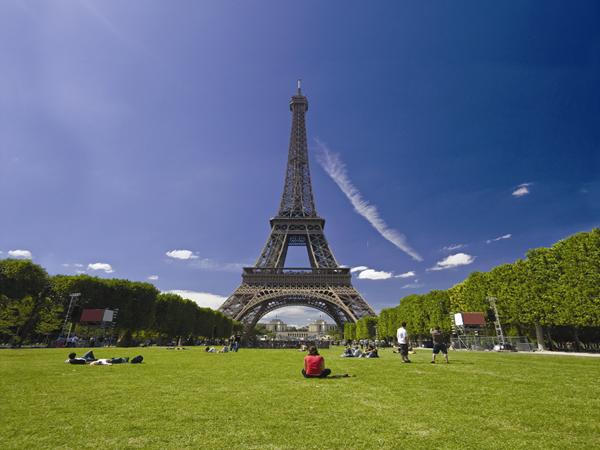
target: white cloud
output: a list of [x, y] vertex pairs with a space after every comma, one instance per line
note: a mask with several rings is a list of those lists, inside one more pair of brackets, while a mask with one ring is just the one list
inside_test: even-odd
[[167, 293], [171, 293], [179, 295], [182, 297], [193, 301], [197, 304], [202, 307], [207, 307], [215, 310], [219, 308], [227, 298], [216, 294], [195, 291], [187, 290], [171, 290], [163, 292]]
[[413, 271], [410, 271], [402, 274], [396, 275], [395, 274], [394, 278], [410, 278], [415, 276], [417, 274]]
[[367, 269], [365, 270], [360, 272], [358, 276], [359, 279], [378, 280], [383, 280], [388, 279], [392, 277], [392, 273], [391, 272], [372, 270], [374, 269]]
[[192, 252], [193, 251], [183, 249], [181, 250], [173, 250], [166, 252], [166, 256], [167, 256], [174, 259], [178, 259], [185, 260], [196, 259], [199, 257]]
[[533, 183], [523, 183], [519, 185], [518, 185], [516, 189], [512, 192], [512, 195], [516, 197], [521, 197], [526, 195], [530, 193], [529, 186], [533, 185], [531, 184]]
[[464, 244], [450, 244], [452, 245], [444, 246], [442, 249], [442, 250], [447, 251], [452, 251], [460, 249], [466, 247], [466, 245]]
[[402, 285], [402, 289], [414, 289], [424, 287], [424, 284], [416, 283], [409, 283], [411, 284], [407, 284], [403, 286]]
[[357, 276], [359, 279], [378, 280], [383, 280], [393, 278], [408, 278], [413, 277], [416, 275], [414, 271], [411, 271], [397, 275], [394, 275], [393, 272], [384, 271], [380, 271], [368, 268], [367, 266], [358, 266], [351, 269], [350, 272], [353, 273], [359, 272]]
[[72, 264], [74, 265], [72, 266], [77, 267], [81, 268], [85, 266], [84, 265], [79, 263]]
[[103, 271], [106, 273], [113, 273], [114, 271], [111, 265], [107, 263], [101, 263], [97, 262], [99, 263], [92, 263], [87, 266], [88, 270], [99, 271]]
[[458, 254], [451, 255], [441, 261], [437, 262], [435, 266], [427, 270], [435, 271], [449, 269], [454, 268], [459, 266], [468, 265], [474, 262], [475, 257], [464, 253], [456, 253]]
[[414, 250], [408, 244], [405, 236], [396, 230], [390, 228], [380, 216], [379, 212], [376, 206], [371, 204], [363, 198], [361, 194], [349, 178], [344, 164], [336, 153], [332, 153], [327, 146], [318, 140], [316, 140], [321, 152], [318, 156], [318, 161], [325, 171], [332, 179], [346, 196], [353, 206], [356, 212], [367, 220], [375, 229], [380, 235], [413, 258], [418, 261], [422, 261], [421, 256]]
[[301, 306], [289, 306], [272, 311], [264, 316], [258, 321], [261, 323], [267, 323], [271, 320], [276, 318], [281, 320], [289, 326], [301, 327], [306, 325], [319, 319], [322, 319], [329, 323], [334, 323], [333, 319], [322, 311], [312, 308]]
[[28, 250], [24, 250], [18, 249], [16, 250], [9, 250], [8, 253], [9, 257], [24, 259], [32, 259], [32, 253]]
[[492, 239], [486, 240], [486, 243], [489, 244], [500, 240], [509, 239], [512, 237], [512, 234], [506, 234]]
[[150, 280], [154, 281], [159, 279], [159, 276], [157, 275], [151, 275], [146, 278], [149, 280]]

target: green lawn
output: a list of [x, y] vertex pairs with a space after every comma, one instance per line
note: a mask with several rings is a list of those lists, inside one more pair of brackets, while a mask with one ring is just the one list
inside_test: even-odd
[[321, 351], [334, 374], [348, 372], [354, 377], [328, 380], [303, 379], [300, 374], [303, 354], [292, 350], [242, 350], [236, 354], [205, 354], [200, 347], [179, 352], [156, 348], [148, 349], [95, 349], [96, 357], [145, 355], [143, 365], [77, 366], [63, 364], [67, 350], [0, 350], [0, 448], [76, 448], [87, 447], [271, 449], [331, 448], [350, 449], [383, 448], [600, 448], [600, 359], [565, 356], [452, 352], [450, 365], [429, 363], [430, 353], [423, 350], [412, 356], [413, 364], [403, 364], [389, 349], [381, 352], [381, 359], [341, 359], [342, 348]]

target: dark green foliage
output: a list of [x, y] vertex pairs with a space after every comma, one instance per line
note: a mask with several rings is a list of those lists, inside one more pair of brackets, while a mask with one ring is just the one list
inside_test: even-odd
[[[531, 249], [527, 254], [527, 259], [499, 266], [488, 272], [472, 272], [466, 280], [445, 291], [432, 291], [423, 295], [410, 295], [400, 300], [399, 306], [381, 311], [379, 323], [379, 334], [383, 337], [393, 337], [401, 321], [406, 321], [409, 334], [414, 337], [428, 337], [430, 327], [439, 326], [447, 333], [450, 329], [450, 313], [475, 311], [484, 312], [489, 308], [488, 297], [496, 297], [498, 312], [506, 329], [519, 334], [532, 333], [537, 324], [549, 327], [568, 327], [578, 344], [581, 330], [600, 326], [600, 228], [589, 232], [576, 234], [555, 244], [550, 248]], [[587, 330], [586, 335], [593, 336]]]
[[[119, 279], [105, 279], [86, 275], [70, 276], [60, 275], [49, 277], [44, 269], [28, 260], [0, 259], [0, 341], [9, 341], [16, 345], [26, 342], [34, 343], [58, 336], [64, 317], [64, 311], [71, 293], [82, 293], [72, 319], [76, 324], [82, 308], [118, 309], [118, 318], [116, 324], [120, 345], [130, 344], [134, 337], [190, 338], [199, 336], [220, 338], [229, 337], [234, 330], [240, 330], [241, 325], [232, 321], [219, 312], [200, 307], [192, 301], [173, 294], [161, 294], [152, 284]], [[91, 331], [81, 325], [80, 331]]]
[[356, 335], [356, 324], [352, 323], [345, 323], [344, 326], [344, 339], [347, 340], [353, 340], [357, 338]]
[[61, 327], [59, 315], [62, 310], [61, 303], [49, 297], [50, 291], [50, 286], [47, 273], [42, 267], [33, 263], [29, 260], [0, 259], [0, 339], [11, 342], [15, 345], [19, 345], [28, 338], [41, 339]]
[[356, 326], [356, 339], [375, 339], [376, 337], [378, 318], [374, 317], [365, 317], [357, 321]]

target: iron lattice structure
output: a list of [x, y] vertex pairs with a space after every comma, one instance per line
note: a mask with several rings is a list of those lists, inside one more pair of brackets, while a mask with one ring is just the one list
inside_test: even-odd
[[[352, 285], [350, 269], [339, 266], [325, 238], [324, 231], [325, 220], [317, 215], [313, 197], [309, 166], [305, 119], [308, 103], [307, 99], [301, 92], [299, 84], [297, 92], [291, 99], [292, 125], [284, 187], [278, 215], [270, 220], [271, 232], [254, 266], [243, 268], [242, 283], [219, 309], [227, 316], [244, 323], [247, 330], [252, 329], [261, 317], [276, 309], [293, 305], [307, 306], [320, 310], [331, 317], [340, 328], [347, 322], [354, 322], [363, 317], [376, 315], [373, 310]], [[306, 248], [311, 267], [305, 268], [288, 268], [284, 266], [289, 246], [302, 246]]]

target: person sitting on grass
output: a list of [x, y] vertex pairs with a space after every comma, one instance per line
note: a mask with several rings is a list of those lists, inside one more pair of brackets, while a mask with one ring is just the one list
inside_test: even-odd
[[316, 346], [310, 346], [308, 350], [308, 355], [304, 359], [304, 367], [301, 372], [305, 378], [324, 378], [331, 374], [331, 370], [326, 368], [325, 367], [324, 359], [318, 352]]
[[358, 345], [356, 345], [353, 350], [353, 357], [360, 358], [363, 353], [361, 349], [360, 349]]
[[347, 346], [344, 352], [341, 356], [342, 357], [354, 357], [354, 353], [352, 348], [351, 346]]
[[88, 351], [81, 357], [76, 357], [76, 353], [74, 352], [70, 353], [67, 360], [65, 360], [65, 363], [79, 365], [83, 365], [91, 362], [96, 360], [95, 355], [94, 357], [93, 351]]
[[369, 344], [367, 349], [366, 352], [360, 357], [369, 358], [378, 358], [378, 351], [376, 347], [374, 345], [370, 344]]

